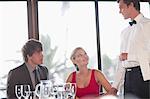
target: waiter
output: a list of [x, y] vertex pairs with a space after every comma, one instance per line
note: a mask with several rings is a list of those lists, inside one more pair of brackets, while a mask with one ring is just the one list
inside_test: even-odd
[[115, 77], [115, 80], [109, 93], [112, 94], [116, 95], [120, 85], [123, 80], [124, 82], [124, 95], [126, 99], [136, 98], [141, 99], [150, 99], [150, 19], [144, 17], [140, 11], [140, 4], [139, 0], [118, 0], [120, 12], [123, 15], [124, 19], [131, 19], [131, 22], [129, 22], [129, 26], [125, 29], [122, 31], [121, 38], [121, 46], [119, 59], [118, 66], [119, 67]]

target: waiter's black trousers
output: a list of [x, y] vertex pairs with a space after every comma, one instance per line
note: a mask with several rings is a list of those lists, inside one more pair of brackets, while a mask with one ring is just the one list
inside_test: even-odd
[[125, 99], [150, 99], [150, 80], [146, 81], [144, 81], [142, 75], [141, 70], [139, 65], [138, 67], [134, 67], [132, 68], [126, 69], [125, 78], [124, 91], [124, 95]]

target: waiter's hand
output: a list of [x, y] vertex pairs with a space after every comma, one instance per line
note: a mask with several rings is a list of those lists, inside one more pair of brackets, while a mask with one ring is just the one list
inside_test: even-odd
[[117, 91], [117, 89], [112, 87], [106, 94], [109, 95], [113, 95], [117, 96], [118, 89]]
[[129, 53], [121, 53], [119, 57], [120, 61], [124, 61], [127, 60], [128, 54]]

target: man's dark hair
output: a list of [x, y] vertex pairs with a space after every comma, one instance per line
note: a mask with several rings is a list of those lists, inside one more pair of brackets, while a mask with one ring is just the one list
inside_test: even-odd
[[[133, 3], [133, 7], [134, 6], [136, 10], [140, 12], [140, 0], [122, 0], [127, 6], [128, 6], [132, 3]], [[118, 0], [117, 0], [118, 4], [121, 0]]]
[[28, 40], [25, 44], [22, 49], [23, 58], [26, 63], [28, 60], [27, 55], [32, 56], [33, 53], [36, 52], [43, 51], [42, 45], [39, 41], [34, 39], [29, 39], [31, 40]]

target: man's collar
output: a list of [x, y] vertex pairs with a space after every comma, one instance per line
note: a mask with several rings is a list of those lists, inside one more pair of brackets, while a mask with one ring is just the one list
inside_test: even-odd
[[32, 72], [39, 67], [37, 66], [39, 65], [35, 65], [35, 67], [32, 67], [30, 64], [26, 63], [25, 63], [29, 71]]
[[141, 13], [137, 15], [134, 19], [138, 24], [140, 20], [144, 17], [142, 13]]

